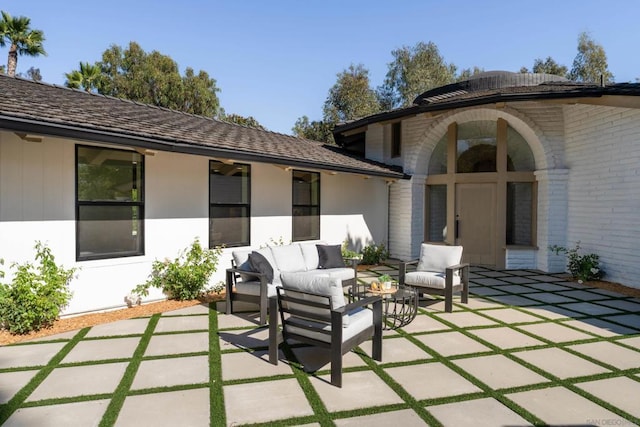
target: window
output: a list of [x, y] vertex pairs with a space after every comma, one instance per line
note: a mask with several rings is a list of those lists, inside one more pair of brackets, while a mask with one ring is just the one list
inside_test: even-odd
[[507, 185], [507, 207], [506, 230], [506, 241], [507, 245], [520, 245], [529, 246], [533, 244], [533, 238], [532, 234], [533, 226], [533, 216], [534, 208], [533, 204], [534, 194], [533, 189], [535, 184], [531, 182], [509, 182]]
[[446, 132], [439, 141], [433, 151], [431, 155], [429, 167], [429, 175], [447, 174], [447, 155], [448, 135]]
[[428, 241], [433, 242], [442, 242], [446, 241], [447, 235], [447, 185], [427, 185], [428, 195]]
[[507, 161], [507, 171], [535, 171], [535, 163], [533, 153], [529, 145], [523, 137], [514, 129], [510, 126], [507, 127], [507, 152], [508, 156]]
[[227, 164], [217, 161], [210, 161], [209, 190], [210, 205], [209, 214], [209, 231], [210, 235], [209, 242], [210, 247], [224, 245], [228, 247], [246, 246], [250, 245], [250, 165], [240, 164]]
[[391, 157], [394, 158], [401, 156], [401, 122], [397, 122], [392, 124], [392, 136], [391, 153]]
[[320, 174], [316, 172], [311, 172], [299, 171], [293, 170], [293, 207], [292, 212], [293, 224], [292, 241], [311, 240], [320, 239]]
[[144, 235], [143, 230], [144, 208], [144, 157], [137, 152], [85, 146], [76, 146], [76, 260], [86, 260], [144, 255]]
[[497, 132], [496, 122], [490, 121], [474, 121], [458, 125], [457, 152], [457, 173], [496, 172]]

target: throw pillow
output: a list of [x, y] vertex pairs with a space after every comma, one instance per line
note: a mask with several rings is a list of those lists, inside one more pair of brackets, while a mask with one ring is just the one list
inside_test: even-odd
[[318, 251], [319, 259], [319, 268], [323, 269], [336, 268], [342, 268], [346, 267], [346, 266], [342, 257], [341, 249], [341, 245], [316, 245]]
[[249, 262], [253, 270], [264, 275], [268, 283], [273, 283], [274, 273], [273, 268], [267, 259], [263, 255], [259, 253], [254, 251], [249, 256]]

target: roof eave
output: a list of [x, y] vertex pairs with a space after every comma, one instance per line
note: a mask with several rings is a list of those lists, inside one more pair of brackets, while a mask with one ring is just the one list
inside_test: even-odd
[[404, 109], [381, 113], [366, 117], [362, 119], [336, 126], [333, 131], [334, 135], [346, 132], [350, 130], [376, 123], [387, 121], [403, 117], [410, 116], [426, 112], [448, 110], [490, 104], [498, 102], [509, 102], [556, 99], [571, 98], [599, 98], [606, 94], [601, 91], [589, 90], [591, 91], [547, 92], [519, 93], [511, 94], [498, 93], [479, 98], [463, 100], [447, 101], [431, 104], [415, 105]]
[[366, 170], [357, 168], [298, 159], [294, 160], [252, 152], [247, 152], [201, 145], [192, 144], [171, 140], [166, 140], [135, 135], [129, 135], [97, 129], [89, 129], [79, 126], [41, 121], [25, 118], [20, 118], [0, 114], [0, 129], [72, 139], [76, 140], [97, 142], [146, 149], [204, 156], [241, 161], [250, 161], [280, 165], [323, 170], [395, 179], [405, 179], [410, 178], [402, 172]]

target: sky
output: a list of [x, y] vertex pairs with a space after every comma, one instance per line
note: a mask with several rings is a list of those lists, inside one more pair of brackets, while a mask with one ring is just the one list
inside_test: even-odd
[[[206, 71], [217, 83], [221, 105], [227, 113], [253, 117], [269, 130], [289, 134], [296, 120], [305, 115], [311, 120], [321, 120], [323, 104], [339, 73], [353, 64], [362, 64], [368, 69], [372, 88], [382, 85], [394, 49], [434, 41], [447, 63], [454, 63], [460, 70], [477, 66], [487, 71], [496, 70], [518, 71], [523, 65], [531, 69], [535, 59], [550, 56], [570, 69], [576, 55], [578, 34], [585, 32], [604, 47], [615, 82], [636, 82], [640, 75], [640, 27], [637, 20], [640, 15], [640, 1], [544, 0], [529, 2], [518, 0], [398, 0], [394, 2], [373, 0], [110, 0], [104, 3], [74, 0], [0, 0], [0, 9], [13, 15], [31, 18], [31, 28], [44, 31], [47, 56], [18, 58], [18, 72], [24, 72], [32, 66], [40, 69], [44, 82], [63, 85], [66, 73], [78, 68], [79, 61], [95, 63], [112, 44], [126, 47], [130, 41], [137, 41], [146, 52], [156, 50], [174, 59], [183, 73], [186, 67]], [[7, 47], [0, 48], [0, 63], [6, 64]]]

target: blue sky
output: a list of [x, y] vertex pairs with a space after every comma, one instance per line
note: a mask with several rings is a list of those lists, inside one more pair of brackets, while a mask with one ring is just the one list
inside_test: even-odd
[[[489, 70], [518, 71], [522, 65], [531, 68], [535, 58], [550, 56], [570, 68], [576, 53], [578, 33], [585, 31], [606, 49], [610, 69], [618, 82], [635, 82], [640, 75], [639, 30], [640, 0], [619, 0], [614, 2], [565, 0], [526, 2], [518, 0], [494, 1], [401, 0], [394, 2], [374, 0], [260, 0], [180, 0], [110, 0], [106, 3], [71, 0], [0, 0], [0, 9], [16, 16], [23, 15], [31, 18], [32, 28], [44, 30], [48, 56], [36, 58], [19, 57], [18, 72], [24, 72], [31, 66], [39, 68], [46, 83], [64, 84], [64, 73], [77, 68], [79, 61], [96, 62], [111, 44], [125, 45], [136, 40], [146, 51], [157, 50], [173, 58], [183, 72], [186, 66], [207, 71], [217, 82], [221, 104], [227, 112], [254, 117], [270, 130], [289, 134], [297, 118], [306, 115], [313, 120], [322, 119], [322, 106], [337, 74], [352, 64], [362, 63], [369, 71], [374, 88], [383, 82], [392, 50], [422, 41], [435, 43], [446, 60], [461, 69], [476, 66]], [[7, 48], [0, 48], [0, 63], [6, 63]]]

